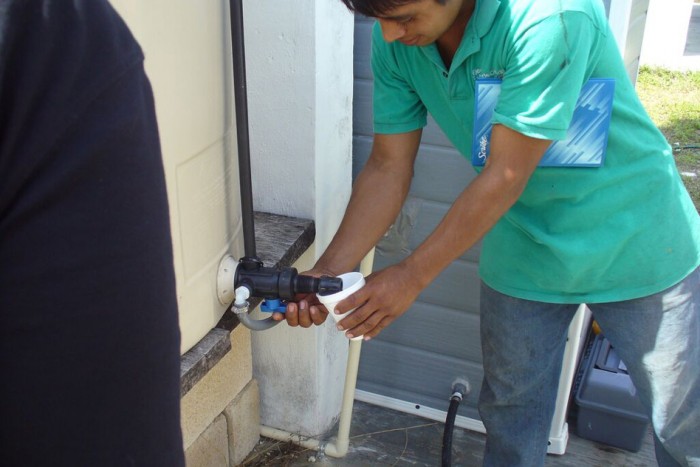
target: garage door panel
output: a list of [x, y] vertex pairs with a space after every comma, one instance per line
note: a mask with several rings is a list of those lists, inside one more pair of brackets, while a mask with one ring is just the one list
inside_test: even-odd
[[[476, 419], [480, 418], [475, 408], [482, 374], [479, 334], [479, 289], [478, 266], [479, 250], [478, 245], [447, 267], [421, 294], [409, 310], [376, 338], [363, 345], [357, 388], [380, 396], [444, 411], [448, 408], [451, 385], [457, 376], [469, 378], [474, 390], [460, 406], [460, 415]], [[469, 163], [453, 146], [429, 115], [415, 166], [415, 174], [409, 198], [396, 224], [400, 229], [388, 232], [389, 239], [381, 244], [375, 256], [374, 270], [379, 270], [400, 261], [422, 242], [440, 221], [455, 198], [476, 175]], [[357, 18], [355, 34], [355, 76], [353, 110], [353, 178], [357, 176], [370, 154], [373, 134], [372, 111], [372, 75], [369, 61], [372, 20]]]
[[451, 203], [463, 190], [476, 175], [475, 171], [469, 162], [458, 154], [456, 150], [439, 146], [424, 145], [422, 145], [415, 163], [415, 174], [411, 189], [412, 195], [431, 200]]
[[354, 135], [372, 136], [374, 134], [373, 127], [373, 121], [372, 117], [373, 113], [372, 100], [372, 82], [365, 80], [355, 80], [353, 90], [353, 131]]
[[368, 342], [363, 348], [363, 358], [360, 364], [359, 372], [358, 389], [400, 399], [419, 404], [425, 404], [431, 407], [444, 410], [449, 399], [451, 386], [457, 377], [465, 378], [472, 384], [472, 392], [461, 402], [463, 406], [476, 406], [483, 371], [480, 364], [460, 359], [455, 359], [405, 346], [388, 343], [376, 340]]
[[381, 333], [382, 341], [392, 344], [410, 346], [423, 351], [439, 354], [459, 359], [470, 360], [481, 363], [479, 328], [479, 315], [473, 312], [440, 306], [419, 300], [403, 315]]
[[363, 18], [356, 20], [355, 24], [354, 43], [354, 75], [355, 79], [372, 79], [372, 73], [369, 57], [371, 53], [371, 32], [374, 22], [372, 19]]
[[[413, 250], [431, 233], [443, 218], [449, 209], [450, 205], [445, 203], [437, 203], [426, 201], [422, 201], [419, 208], [419, 214], [411, 233], [409, 237], [409, 248]], [[480, 242], [460, 256], [460, 259], [467, 261], [478, 262], [481, 246]]]
[[[457, 260], [450, 264], [419, 296], [420, 300], [434, 305], [477, 313], [479, 309], [480, 283], [478, 277], [478, 263]], [[387, 257], [379, 252], [375, 256], [374, 270], [382, 269], [394, 264], [402, 259], [400, 255]]]

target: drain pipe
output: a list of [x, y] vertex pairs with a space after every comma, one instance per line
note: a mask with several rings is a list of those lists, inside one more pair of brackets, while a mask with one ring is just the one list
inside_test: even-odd
[[[232, 53], [232, 62], [234, 85], [234, 99], [236, 123], [238, 160], [242, 226], [245, 257], [257, 259], [255, 236], [250, 152], [245, 55], [242, 0], [229, 0]], [[238, 318], [240, 323], [249, 329], [259, 331], [269, 329], [280, 323], [270, 317], [260, 320], [253, 319], [249, 314], [248, 300], [236, 300], [231, 308]], [[231, 259], [224, 257], [219, 267], [219, 290], [224, 290], [228, 295], [234, 293], [228, 284], [221, 285], [223, 275], [231, 274], [235, 269], [235, 265], [230, 264]], [[219, 301], [223, 304], [231, 303], [227, 296], [223, 301], [219, 291]], [[236, 297], [240, 299], [240, 292]]]
[[[286, 431], [261, 425], [260, 435], [273, 439], [286, 442], [291, 442], [305, 448], [317, 451], [321, 454], [325, 454], [335, 458], [343, 457], [347, 454], [349, 447], [349, 437], [360, 356], [362, 340], [350, 340], [347, 363], [345, 380], [338, 431], [334, 442], [311, 438]], [[365, 276], [369, 275], [372, 271], [374, 255], [374, 248], [365, 256], [360, 265], [360, 272]]]
[[251, 258], [256, 257], [256, 252], [253, 205], [249, 134], [245, 56], [242, 0], [229, 0], [230, 13], [232, 52], [232, 62], [234, 81], [235, 113], [236, 117], [238, 159], [241, 199], [242, 223], [245, 256]]

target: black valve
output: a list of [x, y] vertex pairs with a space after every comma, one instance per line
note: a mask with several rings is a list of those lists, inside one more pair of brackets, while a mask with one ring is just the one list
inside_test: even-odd
[[250, 295], [267, 299], [281, 299], [288, 300], [300, 293], [314, 293], [326, 295], [341, 291], [343, 286], [341, 278], [326, 276], [318, 277], [299, 275], [296, 268], [290, 267], [277, 268], [265, 267], [260, 259], [253, 257], [244, 257], [239, 260], [239, 264], [234, 279], [234, 287], [245, 286], [250, 290]]

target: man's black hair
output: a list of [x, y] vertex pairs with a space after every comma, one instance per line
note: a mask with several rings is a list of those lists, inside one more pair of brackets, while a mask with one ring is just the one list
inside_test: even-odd
[[[350, 11], [372, 17], [379, 17], [384, 15], [389, 11], [395, 8], [417, 1], [418, 0], [342, 0], [342, 1]], [[444, 4], [448, 0], [435, 0], [437, 3]]]

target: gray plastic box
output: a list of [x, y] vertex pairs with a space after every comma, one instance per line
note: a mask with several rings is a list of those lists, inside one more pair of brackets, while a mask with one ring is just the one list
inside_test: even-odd
[[638, 398], [635, 388], [624, 364], [619, 358], [607, 339], [598, 334], [595, 339], [588, 364], [575, 396], [575, 401], [578, 406], [577, 433], [580, 437], [635, 452], [640, 449], [649, 423], [646, 413]]

